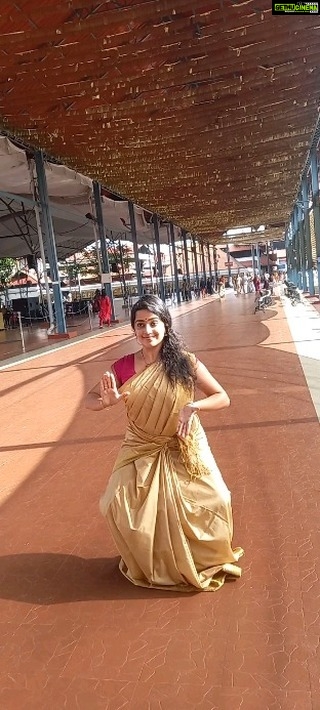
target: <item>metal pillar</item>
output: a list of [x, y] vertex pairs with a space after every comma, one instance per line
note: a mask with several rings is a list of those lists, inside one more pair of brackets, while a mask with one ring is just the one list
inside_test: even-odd
[[320, 296], [320, 217], [319, 194], [319, 187], [318, 164], [316, 149], [313, 149], [311, 153], [311, 174], [312, 196], [312, 204], [314, 224], [315, 231], [316, 245], [316, 263], [318, 274], [318, 293]]
[[296, 208], [296, 233], [295, 237], [296, 241], [296, 245], [297, 261], [298, 271], [297, 275], [298, 279], [298, 284], [300, 289], [303, 289], [303, 284], [302, 273], [303, 269], [302, 254], [302, 241], [300, 231], [302, 219], [301, 214], [301, 207], [297, 203]]
[[256, 243], [255, 248], [256, 257], [257, 265], [257, 269], [260, 276], [261, 274], [261, 269], [260, 256], [259, 247], [259, 243]]
[[196, 281], [197, 289], [199, 290], [200, 287], [199, 278], [198, 264], [196, 246], [196, 241], [195, 237], [192, 237], [193, 250], [194, 258], [194, 265], [195, 269]]
[[183, 244], [185, 257], [185, 261], [186, 273], [188, 284], [190, 287], [190, 277], [189, 258], [187, 244], [187, 239], [185, 230], [183, 230], [182, 233]]
[[303, 202], [302, 193], [300, 193], [299, 197], [299, 201], [297, 205], [298, 225], [298, 244], [300, 267], [300, 272], [299, 276], [300, 282], [300, 287], [303, 291], [307, 291], [306, 260], [306, 254], [305, 233], [304, 228], [305, 210], [305, 206]]
[[167, 232], [168, 247], [170, 266], [170, 275], [171, 279], [170, 283], [171, 295], [172, 297], [174, 290], [174, 272], [173, 261], [172, 252], [171, 239], [169, 222], [166, 226]]
[[102, 265], [103, 271], [101, 274], [101, 279], [106, 295], [111, 299], [112, 320], [115, 320], [115, 313], [112, 288], [112, 276], [110, 271], [108, 255], [107, 249], [103, 216], [101, 200], [101, 184], [95, 181], [93, 183], [93, 193], [95, 206], [96, 222], [98, 229], [102, 260]]
[[213, 250], [214, 264], [214, 290], [217, 291], [218, 287], [218, 276], [219, 278], [218, 269], [217, 249], [215, 246]]
[[292, 246], [292, 223], [290, 219], [286, 233], [285, 237], [286, 257], [287, 269], [287, 273], [286, 277], [288, 280], [292, 280], [293, 257]]
[[156, 246], [157, 262], [157, 270], [159, 281], [160, 297], [165, 304], [165, 294], [163, 274], [162, 261], [160, 245], [159, 223], [157, 214], [154, 213], [152, 219], [154, 227], [154, 233]]
[[226, 248], [228, 267], [228, 282], [230, 286], [230, 282], [232, 283], [231, 273], [231, 269], [230, 256], [229, 243], [226, 244]]
[[293, 243], [289, 242], [286, 249], [287, 267], [287, 276], [288, 280], [293, 280], [293, 263], [294, 265], [293, 257], [293, 253], [292, 244]]
[[272, 267], [271, 267], [269, 259], [270, 247], [270, 243], [268, 242], [266, 242], [266, 248], [267, 266], [267, 270], [269, 274]]
[[210, 250], [210, 245], [208, 241], [207, 243], [207, 247], [208, 263], [210, 279], [212, 280], [213, 275], [212, 270], [212, 266]]
[[306, 257], [307, 261], [306, 266], [308, 277], [308, 289], [310, 294], [315, 295], [314, 280], [313, 268], [312, 261], [312, 256], [311, 233], [310, 228], [309, 209], [309, 205], [308, 182], [305, 175], [302, 180], [302, 198], [304, 206], [304, 222], [303, 224], [305, 241], [306, 251]]
[[143, 291], [141, 271], [140, 261], [138, 253], [138, 247], [136, 226], [134, 208], [133, 202], [129, 201], [128, 204], [131, 230], [133, 246], [134, 256], [136, 269], [137, 283], [137, 288], [139, 297], [143, 296]]
[[201, 240], [199, 247], [200, 245], [200, 253], [202, 262], [203, 278], [206, 285], [207, 278], [206, 273], [205, 257], [204, 252], [204, 246], [202, 241]]
[[297, 249], [297, 210], [295, 205], [293, 210], [292, 221], [292, 245], [293, 263], [292, 274], [293, 278], [293, 282], [297, 285], [299, 284], [298, 276], [299, 268], [299, 255]]
[[190, 275], [189, 256], [187, 244], [187, 239], [185, 230], [182, 230], [182, 237], [184, 253], [185, 269], [185, 275], [183, 287], [184, 291], [184, 298], [188, 301], [191, 297], [191, 290]]
[[253, 273], [255, 276], [256, 272], [255, 253], [255, 248], [253, 244], [251, 244], [251, 255], [252, 265]]
[[118, 240], [118, 245], [120, 262], [120, 266], [122, 282], [122, 294], [124, 302], [128, 301], [127, 300], [127, 291], [125, 273], [124, 263], [121, 239]]
[[45, 238], [47, 255], [50, 268], [51, 280], [52, 282], [56, 324], [57, 332], [62, 334], [67, 332], [59, 272], [55, 238], [51, 213], [50, 209], [47, 185], [43, 155], [42, 150], [35, 151], [35, 161], [39, 199], [41, 210], [41, 222]]
[[[40, 251], [41, 259], [43, 267], [43, 275], [46, 295], [49, 320], [49, 327], [46, 334], [53, 334], [55, 327], [55, 322], [51, 297], [51, 296], [46, 268], [46, 260], [41, 225], [41, 221], [38, 202], [37, 186], [36, 184], [34, 172], [35, 166], [35, 161], [31, 160], [29, 164], [29, 169], [32, 193], [35, 201], [34, 208], [37, 228]], [[41, 290], [41, 285], [39, 282], [42, 306], [43, 304], [43, 298]]]
[[100, 254], [99, 245], [99, 239], [97, 229], [97, 225], [96, 220], [93, 215], [95, 211], [93, 201], [92, 195], [90, 195], [88, 201], [90, 209], [90, 213], [86, 215], [92, 222], [94, 237], [96, 252], [99, 274], [100, 281], [101, 283], [101, 275], [103, 271]]
[[179, 305], [181, 302], [181, 297], [179, 285], [178, 269], [176, 255], [175, 239], [174, 230], [174, 225], [170, 222], [169, 229], [170, 227], [170, 238], [172, 251], [173, 263], [174, 272], [175, 290], [177, 302]]

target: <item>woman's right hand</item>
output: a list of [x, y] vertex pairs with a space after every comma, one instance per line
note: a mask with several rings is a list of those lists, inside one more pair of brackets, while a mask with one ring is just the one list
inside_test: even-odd
[[126, 397], [130, 392], [125, 392], [120, 394], [117, 387], [115, 377], [112, 372], [105, 372], [100, 381], [100, 397], [104, 408], [111, 406], [115, 404], [120, 400]]

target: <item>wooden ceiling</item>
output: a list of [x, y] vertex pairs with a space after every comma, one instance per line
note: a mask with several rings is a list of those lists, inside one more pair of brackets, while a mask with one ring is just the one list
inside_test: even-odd
[[99, 181], [108, 188], [184, 228], [191, 233], [214, 243], [223, 242], [223, 233], [228, 229], [246, 225], [276, 224], [279, 231], [290, 215], [318, 116], [320, 85], [320, 20], [318, 16], [271, 15], [271, 0], [223, 0], [212, 2], [201, 0], [131, 0], [57, 0], [53, 3], [43, 0], [2, 0], [0, 23], [0, 128], [30, 145], [43, 148], [46, 154]]

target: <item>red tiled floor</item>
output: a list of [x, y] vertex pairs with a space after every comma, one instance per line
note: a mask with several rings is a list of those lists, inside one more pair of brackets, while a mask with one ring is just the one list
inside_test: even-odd
[[[23, 337], [25, 352], [30, 353], [45, 348], [54, 349], [61, 340], [53, 338], [48, 338], [47, 331], [49, 324], [45, 322], [34, 320], [30, 326], [24, 324], [22, 337], [18, 327], [7, 330], [0, 330], [0, 362], [13, 357], [23, 356], [23, 347], [22, 338]], [[99, 330], [99, 319], [97, 315], [92, 315], [90, 323], [88, 314], [85, 312], [79, 315], [69, 316], [66, 320], [67, 331], [70, 339], [93, 334]], [[120, 299], [116, 299], [115, 304], [116, 311], [115, 316], [118, 323], [128, 323], [128, 311], [121, 306]], [[115, 324], [111, 324], [110, 331], [114, 330]], [[104, 330], [107, 330], [108, 326], [104, 326]]]
[[208, 299], [174, 310], [175, 324], [197, 355], [227, 388], [233, 404], [228, 410], [201, 416], [211, 445], [232, 493], [235, 522], [235, 543], [245, 547], [242, 579], [225, 585], [219, 592], [186, 595], [136, 588], [119, 575], [116, 547], [98, 510], [98, 499], [108, 477], [124, 431], [122, 407], [103, 414], [87, 412], [82, 405], [83, 396], [108, 364], [132, 347], [130, 328], [102, 332], [97, 338], [85, 340], [1, 372], [3, 410], [1, 437], [0, 648], [0, 708], [6, 710], [195, 710], [320, 710], [319, 593], [320, 532], [319, 527], [319, 424], [281, 305], [267, 313], [253, 316], [251, 296], [238, 298], [229, 293], [224, 301]]

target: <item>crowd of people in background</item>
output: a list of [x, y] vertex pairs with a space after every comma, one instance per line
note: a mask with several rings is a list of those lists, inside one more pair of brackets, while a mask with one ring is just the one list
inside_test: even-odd
[[[282, 280], [282, 275], [276, 272], [270, 274], [266, 272], [260, 275], [251, 271], [239, 271], [237, 274], [229, 277], [224, 275], [199, 279], [192, 281], [184, 277], [180, 289], [180, 295], [183, 302], [194, 299], [203, 299], [207, 296], [217, 294], [223, 298], [228, 287], [233, 288], [235, 295], [254, 293], [261, 293], [261, 291], [268, 289], [272, 291], [274, 285]], [[166, 290], [166, 300], [170, 301], [174, 303], [176, 299], [175, 293], [173, 289], [168, 287]]]
[[282, 281], [282, 275], [277, 272], [270, 273], [267, 271], [262, 274], [255, 273], [254, 276], [250, 271], [249, 273], [243, 272], [233, 276], [232, 280], [234, 291], [236, 295], [251, 293], [261, 294], [262, 291], [268, 290], [273, 291], [274, 286]]
[[[256, 273], [250, 271], [240, 271], [233, 276], [217, 275], [190, 279], [185, 276], [180, 283], [180, 296], [183, 303], [195, 299], [203, 299], [209, 296], [216, 294], [223, 298], [227, 288], [233, 288], [235, 295], [254, 293], [258, 296], [268, 290], [273, 294], [274, 287], [282, 283], [285, 276], [280, 272], [272, 272]], [[104, 289], [97, 289], [91, 301], [92, 313], [99, 317], [99, 328], [103, 329], [104, 325], [110, 326], [112, 319], [112, 305], [111, 300], [106, 294]], [[10, 305], [1, 305], [1, 311], [4, 330], [9, 330], [18, 326], [18, 315]], [[66, 317], [74, 313], [74, 304], [71, 293], [64, 299], [65, 313]], [[173, 287], [166, 284], [165, 289], [166, 302], [176, 303], [176, 295]], [[130, 309], [132, 299], [128, 294], [125, 302]], [[21, 315], [30, 320], [30, 311]], [[43, 314], [39, 312], [37, 320], [43, 319]], [[153, 293], [145, 287], [144, 294]]]

